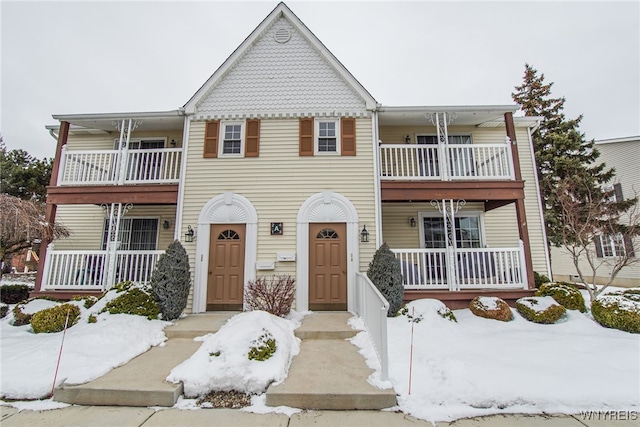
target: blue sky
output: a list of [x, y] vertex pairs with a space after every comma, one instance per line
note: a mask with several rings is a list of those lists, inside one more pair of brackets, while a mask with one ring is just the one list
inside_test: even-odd
[[[554, 83], [552, 96], [566, 96], [565, 113], [570, 118], [584, 114], [581, 129], [589, 140], [640, 135], [640, 2], [538, 2], [516, 1], [511, 2], [457, 1], [365, 2], [291, 1], [286, 4], [373, 95], [383, 105], [452, 105], [511, 104], [511, 93], [522, 81], [525, 63], [530, 63]], [[53, 156], [55, 143], [43, 126], [54, 123], [51, 114], [170, 110], [181, 107], [276, 5], [275, 1], [241, 2], [191, 1], [29, 2], [5, 1], [0, 3], [1, 39], [0, 130], [9, 148], [23, 148], [37, 157]]]

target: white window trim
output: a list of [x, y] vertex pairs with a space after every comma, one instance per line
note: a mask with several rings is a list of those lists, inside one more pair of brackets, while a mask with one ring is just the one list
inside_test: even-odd
[[[219, 132], [218, 157], [244, 157], [245, 149], [245, 121], [240, 121], [237, 120], [233, 121], [220, 121]], [[230, 125], [240, 125], [240, 153], [224, 153], [224, 141], [226, 126]]]
[[[341, 136], [340, 119], [336, 118], [316, 118], [314, 125], [314, 155], [326, 156], [341, 156]], [[334, 152], [319, 151], [319, 139], [320, 123], [326, 123], [331, 122], [335, 123], [336, 139], [336, 151]]]
[[[133, 142], [152, 141], [163, 141], [163, 148], [167, 148], [167, 137], [142, 137], [138, 138], [130, 138], [129, 141], [129, 145]], [[114, 141], [114, 149], [118, 151], [119, 138], [115, 138]], [[130, 146], [129, 149], [131, 149]], [[138, 149], [140, 148], [135, 148]]]
[[[616, 258], [625, 255], [625, 243], [624, 238], [620, 232], [615, 234], [611, 234], [605, 235], [600, 236], [600, 242], [599, 240], [600, 247], [602, 254], [602, 258]], [[619, 236], [620, 250], [619, 252], [616, 248], [616, 243], [614, 239]], [[610, 248], [611, 255], [606, 254], [605, 248]]]
[[[479, 210], [462, 210], [455, 214], [455, 218], [464, 217], [479, 217], [480, 239], [480, 247], [482, 248], [487, 247], [486, 240], [484, 218], [484, 212]], [[437, 211], [418, 211], [419, 225], [419, 241], [421, 249], [425, 249], [424, 234], [424, 218], [431, 218], [435, 217], [439, 218], [443, 218], [443, 214]]]

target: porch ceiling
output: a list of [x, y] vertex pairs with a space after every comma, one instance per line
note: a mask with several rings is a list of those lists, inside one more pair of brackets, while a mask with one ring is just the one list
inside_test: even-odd
[[487, 122], [503, 120], [504, 114], [508, 112], [514, 113], [518, 110], [518, 106], [514, 105], [508, 105], [502, 106], [438, 106], [432, 107], [422, 106], [383, 106], [379, 111], [379, 124], [382, 126], [422, 126], [431, 124], [429, 120], [429, 116], [434, 113], [440, 113], [444, 112], [455, 115], [451, 125], [471, 125], [475, 126]]
[[[54, 115], [53, 118], [60, 121], [66, 121], [73, 125], [71, 132], [80, 130], [73, 127], [80, 127], [89, 130], [101, 130], [109, 132], [117, 131], [114, 123], [130, 119], [141, 121], [136, 129], [138, 131], [152, 131], [174, 129], [183, 129], [184, 123], [184, 115], [182, 111], [178, 110], [161, 112], [138, 112], [91, 114], [82, 114]], [[52, 127], [46, 127], [51, 129]]]

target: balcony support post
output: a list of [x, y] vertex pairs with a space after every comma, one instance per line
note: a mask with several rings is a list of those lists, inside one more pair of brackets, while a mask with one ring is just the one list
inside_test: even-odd
[[[70, 126], [69, 122], [61, 121], [58, 136], [57, 146], [50, 179], [49, 186], [53, 187], [57, 185], [63, 148], [67, 142]], [[45, 267], [44, 264], [47, 257], [47, 252], [49, 244], [52, 243], [50, 239], [42, 239], [39, 252], [39, 259], [42, 260], [38, 268], [34, 290], [36, 292], [40, 291], [42, 287], [43, 272]], [[57, 205], [52, 203], [46, 203], [45, 219], [46, 223], [52, 226], [55, 224]]]
[[[519, 237], [523, 244], [524, 250], [527, 278], [527, 286], [530, 290], [535, 286], [535, 282], [533, 268], [530, 243], [525, 208], [524, 198], [516, 198], [516, 211], [519, 233]], [[511, 149], [513, 161], [515, 180], [522, 180], [522, 177], [517, 146], [515, 127], [512, 113], [507, 111], [504, 115], [507, 136], [511, 142]]]

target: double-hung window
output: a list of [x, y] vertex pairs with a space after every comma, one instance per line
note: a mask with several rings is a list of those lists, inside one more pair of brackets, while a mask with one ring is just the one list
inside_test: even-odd
[[[156, 250], [158, 237], [158, 218], [121, 218], [120, 223], [118, 236], [119, 250]], [[110, 220], [105, 218], [103, 233], [102, 250], [107, 249], [107, 243], [109, 240], [110, 227], [109, 226]]]
[[316, 133], [315, 137], [316, 141], [316, 154], [338, 154], [340, 151], [339, 144], [340, 146], [339, 133], [339, 120], [316, 120]]
[[221, 131], [221, 137], [222, 141], [221, 148], [221, 156], [241, 156], [243, 152], [243, 123], [238, 122], [232, 123], [228, 123], [222, 122]]
[[[455, 226], [456, 248], [480, 248], [483, 246], [480, 215], [476, 215], [460, 216], [456, 217], [454, 222]], [[439, 248], [445, 248], [447, 238], [444, 220], [441, 215], [438, 216], [423, 216], [423, 247], [432, 249]]]
[[625, 243], [623, 237], [621, 233], [617, 233], [608, 235], [600, 236], [599, 241], [596, 241], [596, 245], [600, 245], [601, 253], [603, 258], [625, 256]]

